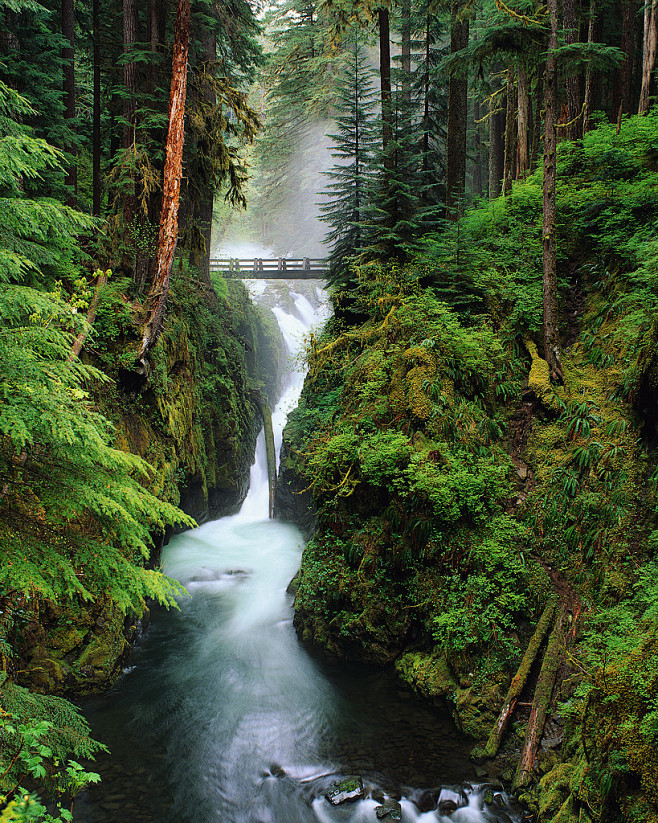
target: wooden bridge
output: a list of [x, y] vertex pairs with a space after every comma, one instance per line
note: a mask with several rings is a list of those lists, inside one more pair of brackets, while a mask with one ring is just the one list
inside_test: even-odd
[[219, 259], [210, 258], [210, 272], [221, 272], [225, 277], [241, 279], [326, 279], [328, 268], [326, 259], [310, 258], [290, 259], [286, 258], [268, 259], [257, 258], [253, 259], [235, 259], [231, 258]]

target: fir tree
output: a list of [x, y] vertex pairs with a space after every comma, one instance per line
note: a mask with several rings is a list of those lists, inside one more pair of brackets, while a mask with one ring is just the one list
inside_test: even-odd
[[363, 218], [369, 192], [372, 158], [375, 146], [374, 117], [376, 94], [373, 84], [373, 73], [368, 65], [358, 33], [353, 32], [352, 49], [343, 74], [337, 86], [337, 103], [336, 132], [329, 137], [333, 140], [332, 156], [338, 161], [327, 174], [330, 182], [327, 187], [329, 202], [321, 207], [322, 219], [331, 227], [324, 241], [332, 247], [329, 258], [329, 281], [336, 290], [343, 292], [353, 288], [355, 276], [351, 273], [351, 264], [363, 245]]

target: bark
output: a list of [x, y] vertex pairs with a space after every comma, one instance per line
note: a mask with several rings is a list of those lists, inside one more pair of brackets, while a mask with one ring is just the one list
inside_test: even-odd
[[493, 199], [499, 196], [501, 192], [501, 182], [503, 175], [503, 164], [501, 148], [502, 148], [502, 132], [501, 113], [497, 111], [491, 111], [489, 119], [489, 198]]
[[543, 612], [517, 671], [510, 685], [502, 708], [497, 721], [492, 730], [482, 753], [482, 757], [491, 758], [496, 756], [509, 721], [513, 713], [519, 697], [524, 687], [533, 664], [538, 654], [550, 625], [555, 609], [555, 604], [551, 602]]
[[[566, 76], [565, 80], [567, 109], [567, 120], [566, 137], [570, 140], [579, 139], [581, 122], [579, 117], [581, 106], [580, 82], [578, 74], [573, 73]], [[563, 0], [563, 17], [565, 32], [564, 39], [565, 45], [576, 44], [579, 40], [579, 30], [575, 5], [575, 0]]]
[[531, 778], [538, 749], [543, 733], [547, 713], [550, 706], [552, 693], [555, 682], [558, 666], [565, 643], [563, 628], [565, 615], [564, 609], [560, 608], [548, 643], [534, 695], [527, 727], [526, 734], [513, 784], [514, 791], [527, 785]]
[[380, 75], [382, 126], [382, 147], [384, 158], [384, 165], [387, 172], [392, 169], [393, 159], [392, 150], [393, 126], [393, 116], [391, 86], [391, 64], [389, 18], [388, 10], [381, 7], [378, 12]]
[[[137, 89], [137, 65], [134, 61], [124, 62], [123, 73], [125, 96], [123, 102], [123, 149], [128, 150], [133, 149], [135, 142], [135, 118], [136, 104], [135, 97]], [[124, 55], [128, 54], [133, 48], [137, 40], [137, 0], [123, 0], [123, 41]], [[126, 227], [132, 224], [136, 211], [136, 197], [134, 191], [123, 193], [123, 219]]]
[[543, 315], [544, 357], [548, 363], [552, 380], [562, 380], [562, 372], [560, 358], [558, 305], [557, 300], [556, 243], [555, 231], [556, 223], [556, 145], [557, 67], [554, 51], [557, 47], [558, 17], [558, 0], [548, 0], [548, 9], [550, 20], [550, 32], [548, 40], [544, 92], [545, 113], [544, 122], [543, 198]]
[[95, 290], [87, 312], [86, 320], [88, 325], [86, 329], [78, 334], [69, 354], [66, 361], [72, 361], [79, 357], [80, 353], [95, 319], [101, 294], [103, 289], [107, 283], [108, 277], [108, 273], [99, 271]]
[[[591, 128], [591, 115], [593, 108], [593, 71], [590, 64], [588, 64], [585, 77], [585, 84], [582, 131], [583, 135], [587, 133]], [[588, 36], [588, 44], [594, 43], [596, 23], [596, 0], [590, 0], [589, 11]]]
[[517, 178], [522, 179], [528, 174], [530, 167], [529, 142], [530, 116], [530, 105], [527, 70], [524, 64], [520, 64], [518, 68], [517, 88], [518, 104], [518, 155]]
[[147, 315], [139, 357], [142, 362], [159, 336], [165, 312], [175, 251], [178, 238], [178, 220], [184, 136], [184, 121], [187, 81], [187, 65], [189, 46], [190, 0], [177, 0], [177, 8], [174, 39], [166, 153], [163, 180], [163, 192], [155, 275], [147, 301]]
[[[204, 241], [204, 249], [198, 262], [199, 279], [209, 287], [211, 286], [210, 273], [210, 260], [214, 203], [214, 190], [210, 184], [201, 196], [196, 210], [197, 214], [197, 222]], [[215, 63], [217, 55], [216, 35], [214, 31], [206, 30], [203, 35], [202, 40], [204, 51], [204, 60], [209, 66]], [[211, 83], [207, 82], [203, 90], [204, 103], [213, 108], [216, 104], [216, 94]]]
[[423, 170], [423, 181], [428, 182], [429, 162], [429, 139], [430, 131], [429, 108], [430, 76], [430, 13], [428, 9], [426, 14], [425, 25], [425, 60], [423, 86], [423, 92], [424, 96], [423, 109], [422, 164]]
[[401, 58], [402, 80], [402, 91], [405, 100], [411, 102], [411, 4], [410, 0], [402, 0], [400, 8], [401, 18]]
[[[74, 120], [76, 116], [75, 75], [75, 28], [74, 5], [73, 0], [62, 0], [62, 36], [66, 43], [62, 50], [63, 78], [64, 106], [64, 118], [70, 121]], [[69, 205], [75, 206], [77, 195], [77, 164], [74, 158], [66, 171], [66, 184], [72, 188], [74, 193], [67, 201]], [[69, 145], [63, 147], [70, 155], [75, 155], [75, 148]], [[73, 122], [69, 127], [74, 128]]]
[[615, 73], [615, 93], [614, 106], [616, 110], [626, 114], [631, 112], [633, 58], [635, 45], [635, 20], [636, 4], [635, 0], [621, 0], [621, 22], [622, 28], [620, 48], [624, 55], [624, 60]]
[[[455, 221], [460, 218], [465, 184], [466, 158], [467, 112], [468, 78], [466, 72], [462, 75], [452, 74], [449, 81], [448, 120], [447, 129], [446, 164], [446, 219]], [[460, 5], [453, 1], [451, 15], [451, 35], [450, 52], [453, 54], [468, 46], [469, 37], [469, 21], [459, 17]]]
[[652, 75], [656, 59], [656, 53], [658, 41], [658, 0], [653, 0], [651, 7], [651, 12], [648, 24], [646, 30], [645, 40], [643, 50], [643, 62], [642, 81], [638, 111], [640, 115], [648, 113], [650, 100], [650, 92]]
[[101, 0], [92, 0], [93, 52], [93, 94], [92, 137], [92, 212], [95, 216], [99, 216], [101, 211], [101, 73], [99, 4]]
[[473, 106], [474, 132], [474, 155], [473, 178], [473, 195], [481, 197], [483, 193], [482, 155], [482, 153], [480, 101], [476, 99]]
[[543, 79], [540, 72], [536, 82], [535, 99], [530, 152], [530, 161], [531, 167], [535, 165], [539, 155], [539, 151], [542, 129], [543, 84]]
[[513, 173], [514, 156], [516, 149], [516, 112], [517, 104], [516, 97], [515, 74], [513, 67], [509, 66], [507, 72], [506, 115], [505, 125], [504, 158], [503, 180], [502, 193], [504, 197], [511, 192]]
[[[123, 104], [124, 129], [123, 138], [123, 148], [129, 148], [133, 147], [135, 136], [135, 98], [137, 87], [137, 64], [133, 61], [126, 61], [123, 67], [123, 74], [125, 93]], [[136, 0], [123, 0], [123, 45], [124, 55], [128, 54], [134, 47], [137, 41], [137, 29], [138, 21]]]

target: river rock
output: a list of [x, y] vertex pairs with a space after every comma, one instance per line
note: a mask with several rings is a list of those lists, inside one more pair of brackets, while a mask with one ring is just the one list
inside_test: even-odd
[[364, 797], [364, 793], [363, 782], [361, 777], [356, 776], [347, 778], [337, 783], [325, 794], [325, 798], [333, 805], [339, 805], [343, 803], [357, 800]]
[[438, 794], [436, 791], [426, 790], [413, 798], [413, 802], [421, 813], [425, 813], [437, 809], [437, 802]]
[[376, 815], [378, 819], [389, 820], [401, 820], [401, 816], [402, 812], [400, 803], [394, 800], [390, 800], [383, 803], [375, 808]]
[[464, 794], [460, 791], [448, 788], [442, 788], [438, 798], [437, 807], [441, 814], [450, 814], [468, 803], [467, 799]]

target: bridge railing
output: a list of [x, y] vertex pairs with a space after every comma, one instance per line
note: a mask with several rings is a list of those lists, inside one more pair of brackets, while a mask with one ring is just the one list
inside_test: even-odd
[[298, 258], [294, 259], [286, 258], [269, 259], [257, 258], [210, 258], [210, 271], [221, 272], [227, 277], [269, 279], [320, 278], [326, 276], [327, 266], [327, 260], [320, 258]]

